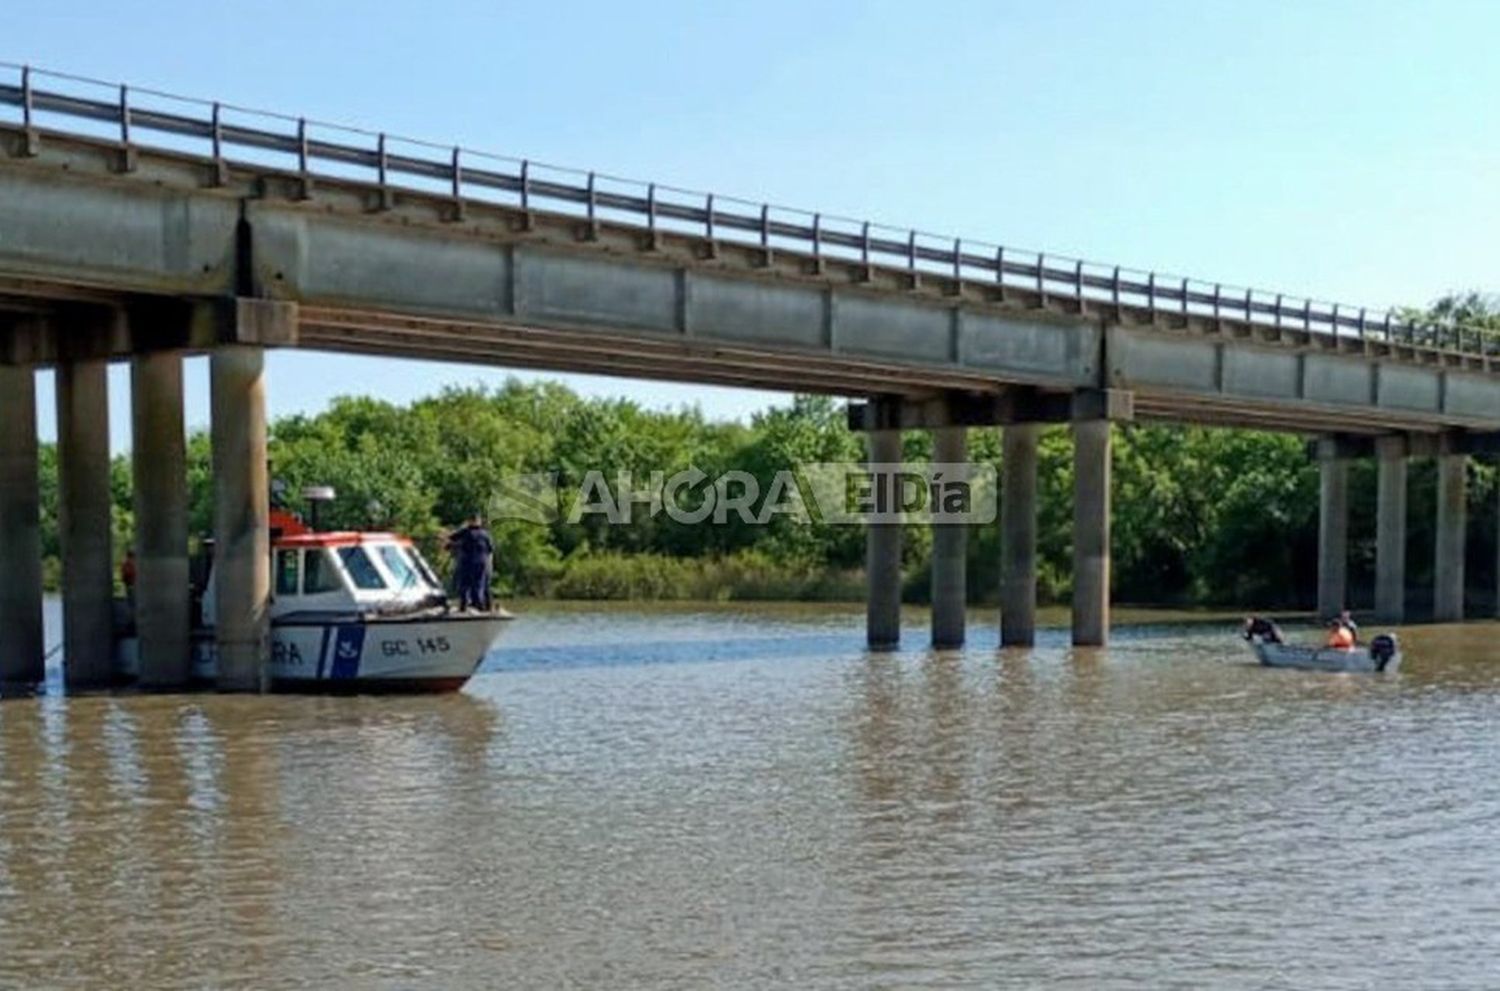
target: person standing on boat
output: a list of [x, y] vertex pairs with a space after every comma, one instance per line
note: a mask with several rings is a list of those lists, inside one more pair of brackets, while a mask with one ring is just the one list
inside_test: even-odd
[[476, 513], [465, 526], [450, 536], [449, 547], [456, 560], [456, 577], [461, 611], [467, 611], [471, 606], [487, 613], [491, 608], [490, 586], [493, 572], [493, 540], [484, 525], [482, 517]]

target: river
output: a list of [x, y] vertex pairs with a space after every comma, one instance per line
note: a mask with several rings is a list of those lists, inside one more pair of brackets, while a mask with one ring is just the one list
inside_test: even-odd
[[1054, 628], [1035, 651], [997, 651], [992, 616], [976, 611], [969, 650], [937, 654], [922, 649], [922, 614], [909, 614], [908, 650], [877, 656], [859, 650], [863, 614], [842, 608], [615, 608], [530, 605], [465, 694], [440, 698], [145, 696], [47, 697], [0, 704], [0, 987], [461, 988], [1309, 987], [1495, 987], [1500, 956], [1500, 647], [1495, 623], [1406, 630], [1404, 671], [1380, 678], [1271, 671], [1249, 665], [1227, 624], [1123, 623], [1108, 651], [1072, 651]]

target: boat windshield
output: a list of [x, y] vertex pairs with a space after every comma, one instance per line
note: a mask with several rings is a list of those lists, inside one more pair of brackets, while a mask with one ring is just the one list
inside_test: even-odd
[[343, 586], [336, 563], [332, 559], [327, 548], [316, 548], [306, 550], [304, 557], [303, 593], [309, 595], [343, 591]]
[[435, 590], [442, 591], [444, 586], [433, 570], [414, 545], [404, 549], [412, 565], [425, 579], [428, 585]]
[[411, 564], [400, 546], [393, 544], [380, 544], [374, 547], [382, 562], [395, 581], [399, 591], [422, 587], [422, 576]]
[[357, 588], [363, 590], [381, 590], [387, 587], [384, 579], [364, 549], [360, 545], [338, 548], [338, 553], [343, 564]]

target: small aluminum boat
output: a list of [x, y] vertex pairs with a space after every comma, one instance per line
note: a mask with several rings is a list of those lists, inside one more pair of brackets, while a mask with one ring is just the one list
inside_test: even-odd
[[1319, 671], [1369, 673], [1392, 672], [1399, 667], [1401, 656], [1399, 649], [1384, 653], [1379, 652], [1378, 640], [1367, 647], [1341, 648], [1319, 647], [1304, 645], [1252, 642], [1251, 647], [1261, 664], [1268, 667], [1290, 668]]
[[1247, 620], [1243, 636], [1262, 666], [1333, 672], [1372, 673], [1393, 672], [1399, 668], [1401, 657], [1398, 639], [1392, 633], [1379, 634], [1367, 644], [1346, 648], [1285, 643], [1275, 625], [1263, 620]]

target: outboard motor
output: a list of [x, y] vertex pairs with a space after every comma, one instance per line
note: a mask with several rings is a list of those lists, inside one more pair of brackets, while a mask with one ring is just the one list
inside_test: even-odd
[[1373, 638], [1369, 647], [1370, 654], [1376, 671], [1382, 673], [1395, 655], [1398, 649], [1396, 637], [1392, 634], [1380, 634]]

